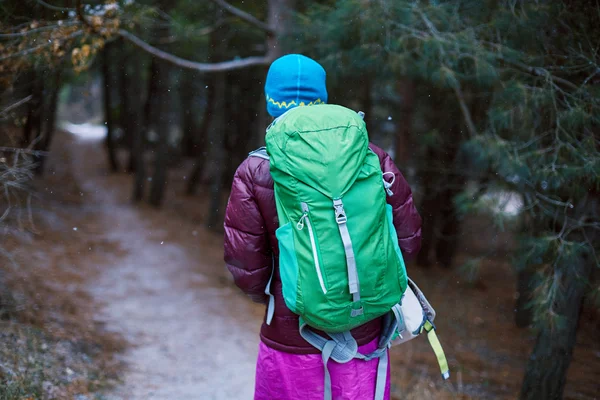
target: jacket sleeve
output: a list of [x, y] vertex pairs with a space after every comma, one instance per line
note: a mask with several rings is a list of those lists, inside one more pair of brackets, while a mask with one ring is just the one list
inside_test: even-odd
[[224, 258], [228, 269], [233, 276], [236, 285], [255, 302], [266, 303], [268, 298], [264, 292], [272, 271], [272, 254], [267, 231], [263, 217], [260, 212], [254, 193], [254, 183], [250, 164], [258, 160], [249, 158], [242, 163], [235, 174], [225, 216]]
[[[388, 204], [392, 205], [393, 213], [393, 219], [398, 238], [400, 248], [405, 259], [410, 260], [415, 258], [419, 251], [421, 246], [421, 230], [422, 220], [415, 206], [411, 189], [406, 180], [398, 169], [389, 155], [379, 148], [372, 146], [373, 150], [379, 155], [381, 166], [383, 173], [390, 172], [394, 174], [394, 179], [391, 188], [393, 195], [387, 197]], [[388, 183], [392, 181], [390, 174], [383, 176]]]

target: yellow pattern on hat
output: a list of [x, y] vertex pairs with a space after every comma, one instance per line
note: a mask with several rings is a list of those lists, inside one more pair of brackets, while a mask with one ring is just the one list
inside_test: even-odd
[[300, 104], [298, 105], [294, 99], [290, 102], [280, 101], [282, 102], [275, 101], [274, 99], [267, 95], [267, 102], [272, 104], [276, 106], [281, 109], [281, 108], [285, 108], [285, 109], [289, 108], [293, 106], [308, 106], [319, 104], [326, 104], [319, 98], [307, 104], [304, 102], [300, 102]]

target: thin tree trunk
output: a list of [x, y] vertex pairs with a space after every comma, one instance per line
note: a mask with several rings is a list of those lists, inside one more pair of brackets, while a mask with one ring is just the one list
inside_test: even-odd
[[157, 67], [159, 79], [161, 82], [158, 94], [160, 103], [157, 112], [157, 118], [156, 131], [158, 138], [155, 150], [154, 169], [149, 201], [152, 206], [159, 207], [162, 205], [165, 190], [167, 182], [168, 172], [169, 144], [170, 120], [170, 103], [168, 86], [169, 70], [169, 65], [162, 61], [158, 61]]
[[371, 125], [373, 121], [372, 108], [373, 110], [372, 91], [372, 81], [369, 77], [365, 77], [365, 80], [361, 83], [362, 95], [362, 111], [365, 113], [364, 120], [368, 130]]
[[439, 235], [435, 247], [436, 261], [443, 266], [447, 268], [451, 268], [459, 243], [460, 227], [461, 227], [454, 201], [454, 199], [464, 188], [466, 184], [466, 179], [462, 177], [461, 164], [457, 144], [461, 142], [461, 125], [460, 120], [454, 119], [453, 124], [447, 132], [447, 138], [445, 146], [444, 144], [445, 151], [440, 154], [438, 158], [443, 160], [445, 166], [450, 169], [450, 173], [446, 173], [442, 178], [444, 183], [445, 188], [438, 194], [440, 207], [439, 216]]
[[158, 110], [154, 108], [160, 109], [160, 104], [159, 106], [161, 92], [159, 93], [160, 89], [159, 85], [160, 83], [160, 79], [165, 77], [160, 77], [159, 64], [159, 60], [155, 58], [152, 58], [149, 68], [149, 74], [147, 94], [143, 112], [144, 125], [146, 130], [149, 130], [154, 127], [157, 120], [160, 116], [159, 113], [163, 110]]
[[139, 79], [139, 74], [131, 73], [130, 67], [130, 59], [135, 64], [138, 62], [128, 53], [128, 47], [122, 39], [119, 43], [121, 64], [119, 70], [119, 84], [121, 105], [120, 110], [120, 124], [124, 134], [125, 142], [129, 151], [129, 159], [127, 165], [127, 171], [131, 173], [135, 170], [136, 161], [135, 156], [134, 145], [136, 124], [138, 121], [134, 120], [134, 110], [138, 107], [137, 102], [132, 89], [131, 81], [134, 79]]
[[107, 134], [105, 142], [105, 146], [107, 151], [109, 166], [111, 172], [117, 172], [119, 167], [114, 140], [115, 123], [112, 111], [112, 106], [113, 102], [112, 95], [112, 85], [113, 81], [110, 69], [110, 65], [112, 44], [108, 43], [105, 47], [103, 54], [102, 65], [102, 69], [104, 89], [104, 105], [105, 119], [107, 130]]
[[197, 156], [196, 140], [197, 132], [196, 120], [195, 116], [196, 114], [193, 106], [196, 75], [193, 71], [183, 70], [181, 74], [179, 89], [182, 127], [183, 136], [181, 146], [182, 154], [187, 157]]
[[27, 113], [26, 122], [23, 129], [22, 146], [27, 147], [31, 143], [32, 137], [33, 127], [35, 123], [36, 114], [39, 110], [40, 105], [41, 93], [38, 93], [39, 89], [39, 80], [36, 72], [33, 68], [28, 74], [29, 75], [30, 93], [32, 95], [32, 99], [29, 103], [27, 107]]
[[[429, 168], [421, 172], [421, 180], [423, 196], [419, 209], [422, 219], [422, 233], [421, 248], [417, 258], [417, 264], [423, 267], [427, 267], [431, 265], [430, 254], [434, 244], [435, 225], [438, 218], [438, 214], [440, 207], [440, 199], [436, 192], [437, 188], [434, 186], [436, 179], [435, 172]], [[435, 157], [435, 153], [433, 149], [429, 148], [423, 161], [424, 166], [433, 165], [432, 161]]]
[[[210, 145], [210, 163], [208, 167], [211, 172], [211, 178], [209, 198], [209, 206], [207, 214], [206, 226], [210, 229], [216, 230], [220, 226], [219, 221], [221, 216], [223, 171], [225, 160], [226, 142], [225, 131], [227, 107], [227, 75], [224, 73], [218, 73], [213, 75], [214, 96], [214, 110], [208, 133], [208, 141]], [[227, 41], [223, 40], [227, 33], [225, 29], [219, 29], [210, 38], [216, 44], [212, 47], [213, 53], [211, 58], [215, 61], [219, 61], [225, 58], [227, 46]], [[222, 15], [222, 9], [216, 15], [218, 20]]]
[[209, 136], [212, 144], [212, 155], [211, 160], [213, 164], [213, 172], [212, 181], [210, 187], [210, 196], [208, 218], [206, 224], [209, 229], [216, 229], [219, 224], [220, 215], [223, 174], [221, 169], [223, 166], [225, 158], [224, 140], [222, 130], [225, 124], [226, 77], [223, 73], [215, 74], [214, 80], [215, 90], [215, 114], [213, 122], [211, 125]]
[[[171, 126], [171, 78], [172, 65], [155, 57], [152, 60], [152, 70], [149, 91], [149, 101], [152, 101], [156, 96], [156, 103], [157, 109], [152, 111], [152, 115], [156, 117], [156, 132], [158, 139], [154, 152], [154, 168], [149, 201], [152, 206], [159, 207], [162, 205], [167, 184], [169, 165], [169, 154], [170, 150], [169, 141]], [[156, 36], [167, 35], [169, 30], [156, 26], [154, 29]], [[165, 12], [172, 6], [167, 0], [161, 0], [159, 3]], [[149, 119], [150, 114], [146, 115]]]
[[39, 140], [41, 140], [40, 134], [42, 133], [42, 123], [44, 107], [44, 86], [45, 74], [38, 71], [33, 72], [33, 87], [32, 92], [33, 98], [29, 105], [27, 122], [24, 129], [23, 142], [25, 147], [29, 146], [33, 144], [35, 146]]
[[397, 89], [402, 98], [402, 104], [400, 108], [400, 116], [397, 125], [394, 149], [394, 159], [397, 166], [402, 168], [407, 166], [410, 160], [410, 156], [412, 152], [410, 148], [412, 124], [415, 102], [415, 85], [413, 80], [406, 78], [398, 79], [397, 85]]
[[129, 129], [131, 134], [131, 147], [130, 162], [134, 162], [133, 168], [135, 172], [133, 192], [133, 202], [139, 202], [143, 199], [146, 179], [146, 174], [145, 157], [144, 159], [146, 136], [145, 122], [143, 116], [141, 102], [139, 94], [142, 90], [142, 80], [139, 78], [141, 69], [141, 64], [139, 57], [133, 56], [132, 63], [133, 70], [137, 72], [134, 76], [130, 83], [130, 87], [135, 96], [131, 97], [129, 102], [130, 108], [130, 115], [131, 121], [129, 125]]
[[281, 44], [280, 40], [290, 29], [292, 20], [291, 18], [293, 10], [295, 6], [296, 0], [268, 0], [268, 25], [273, 29], [274, 33], [273, 35], [269, 35], [267, 40], [268, 56], [273, 60], [283, 55], [284, 54], [284, 50]]
[[[441, 209], [439, 213], [440, 217], [440, 237], [437, 238], [435, 249], [436, 261], [444, 267], [451, 268], [458, 246], [460, 230], [460, 223], [454, 203], [453, 199], [461, 191], [462, 187], [458, 187], [454, 186], [445, 191], [440, 197], [440, 203]], [[451, 178], [449, 185], [458, 185]]]
[[[54, 77], [51, 88], [49, 103], [46, 114], [46, 121], [42, 137], [36, 146], [38, 150], [46, 152], [49, 150], [55, 130], [57, 106], [58, 106], [58, 98], [61, 86], [63, 70], [62, 66], [60, 64], [54, 73]], [[46, 158], [45, 156], [36, 157], [37, 164], [36, 169], [36, 175], [42, 175]]]
[[234, 75], [230, 74], [226, 80], [225, 121], [224, 138], [224, 151], [227, 156], [224, 159], [224, 164], [221, 169], [222, 177], [222, 189], [226, 190], [230, 188], [237, 165], [240, 161], [241, 153], [245, 153], [245, 142], [244, 138], [248, 125], [243, 122], [245, 110], [244, 103], [246, 92], [242, 86], [248, 79], [242, 70]]
[[206, 106], [204, 110], [204, 115], [199, 132], [198, 154], [196, 158], [194, 167], [190, 176], [187, 187], [187, 194], [192, 195], [196, 194], [199, 185], [200, 185], [206, 164], [206, 159], [208, 158], [207, 145], [207, 138], [209, 133], [209, 129], [212, 123], [216, 91], [214, 86], [216, 81], [213, 75], [208, 80], [208, 85]]

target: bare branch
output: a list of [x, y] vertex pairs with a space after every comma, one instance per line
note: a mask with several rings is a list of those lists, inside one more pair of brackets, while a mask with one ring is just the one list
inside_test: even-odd
[[0, 115], [5, 115], [7, 114], [14, 109], [30, 101], [33, 97], [33, 95], [29, 95], [6, 108], [0, 112]]
[[261, 66], [268, 65], [271, 61], [269, 57], [265, 56], [261, 57], [250, 57], [229, 61], [213, 63], [201, 63], [188, 60], [178, 57], [152, 46], [136, 36], [125, 30], [119, 30], [118, 34], [140, 48], [153, 56], [169, 62], [183, 68], [195, 70], [201, 72], [223, 72], [245, 68], [253, 66]]
[[51, 10], [63, 12], [75, 11], [75, 9], [56, 6], [50, 4], [42, 0], [36, 0], [37, 3]]
[[0, 146], [0, 152], [22, 153], [26, 154], [30, 154], [36, 156], [45, 156], [49, 155], [49, 152], [37, 150], [33, 150], [25, 148], [21, 148], [5, 147]]
[[547, 69], [540, 67], [535, 67], [524, 64], [516, 61], [508, 60], [501, 56], [497, 56], [497, 58], [526, 72], [532, 75], [540, 77], [544, 77], [548, 78], [552, 81], [562, 84], [574, 90], [578, 90], [580, 87], [565, 79], [556, 76], [551, 74]]
[[248, 13], [235, 7], [228, 3], [224, 0], [210, 0], [230, 13], [259, 28], [265, 31], [270, 35], [274, 35], [275, 33], [274, 29], [266, 23], [261, 21], [255, 17]]

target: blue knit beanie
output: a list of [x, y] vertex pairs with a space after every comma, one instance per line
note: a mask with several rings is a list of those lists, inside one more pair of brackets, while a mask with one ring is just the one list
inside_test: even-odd
[[268, 72], [265, 85], [265, 91], [268, 113], [274, 117], [278, 117], [289, 109], [299, 106], [322, 104], [327, 102], [326, 77], [325, 71], [321, 65], [315, 61], [305, 56], [297, 54], [291, 54], [282, 57], [274, 61], [271, 65]]

